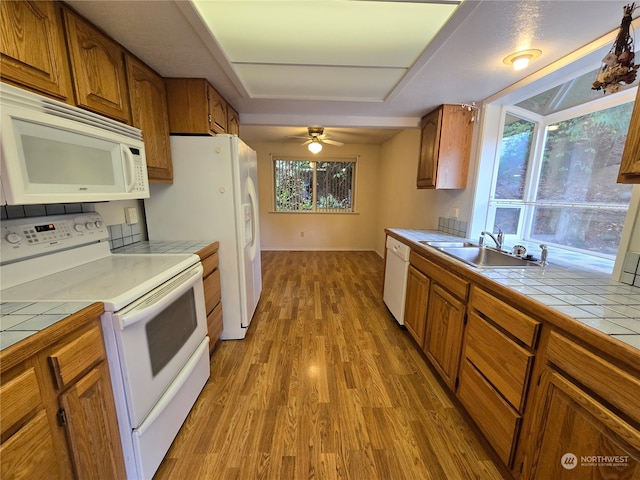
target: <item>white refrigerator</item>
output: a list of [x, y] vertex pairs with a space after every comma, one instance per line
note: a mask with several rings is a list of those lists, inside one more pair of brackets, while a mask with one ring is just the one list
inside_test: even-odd
[[235, 135], [199, 136], [172, 136], [170, 140], [173, 166], [173, 184], [150, 184], [150, 198], [144, 201], [149, 240], [174, 240], [219, 241], [219, 265], [221, 278], [223, 321], [222, 339], [240, 339], [244, 338], [258, 303], [262, 289], [257, 181], [257, 154]]

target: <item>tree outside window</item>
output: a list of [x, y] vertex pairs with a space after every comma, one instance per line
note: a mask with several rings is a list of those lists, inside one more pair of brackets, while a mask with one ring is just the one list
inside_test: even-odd
[[304, 212], [349, 213], [354, 212], [353, 191], [354, 193], [356, 159], [343, 160], [339, 159], [328, 159], [320, 161], [315, 161], [290, 158], [274, 158], [275, 210], [279, 212]]

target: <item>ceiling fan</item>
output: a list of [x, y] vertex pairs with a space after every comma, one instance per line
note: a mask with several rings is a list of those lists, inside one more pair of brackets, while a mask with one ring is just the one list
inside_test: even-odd
[[341, 142], [330, 139], [324, 132], [324, 127], [308, 127], [308, 136], [291, 136], [288, 138], [294, 138], [307, 139], [301, 146], [308, 145], [308, 150], [315, 154], [321, 151], [323, 143], [336, 146], [341, 146], [345, 145]]

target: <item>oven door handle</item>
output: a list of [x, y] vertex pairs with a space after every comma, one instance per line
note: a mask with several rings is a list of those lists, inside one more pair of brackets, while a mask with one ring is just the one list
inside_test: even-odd
[[[203, 266], [199, 262], [198, 264], [167, 282], [151, 292], [144, 298], [140, 302], [135, 304], [130, 310], [124, 312], [118, 315], [121, 331], [128, 327], [143, 319], [152, 318], [162, 311], [186, 292], [194, 287], [198, 282], [202, 283]], [[196, 298], [196, 302], [200, 301], [204, 302], [204, 298], [200, 299]]]

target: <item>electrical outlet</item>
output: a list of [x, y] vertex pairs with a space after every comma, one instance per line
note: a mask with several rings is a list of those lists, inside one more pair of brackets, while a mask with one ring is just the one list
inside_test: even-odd
[[126, 208], [125, 211], [125, 217], [126, 223], [130, 225], [133, 224], [137, 224], [139, 220], [138, 219], [138, 215], [137, 210], [134, 206], [130, 208]]

